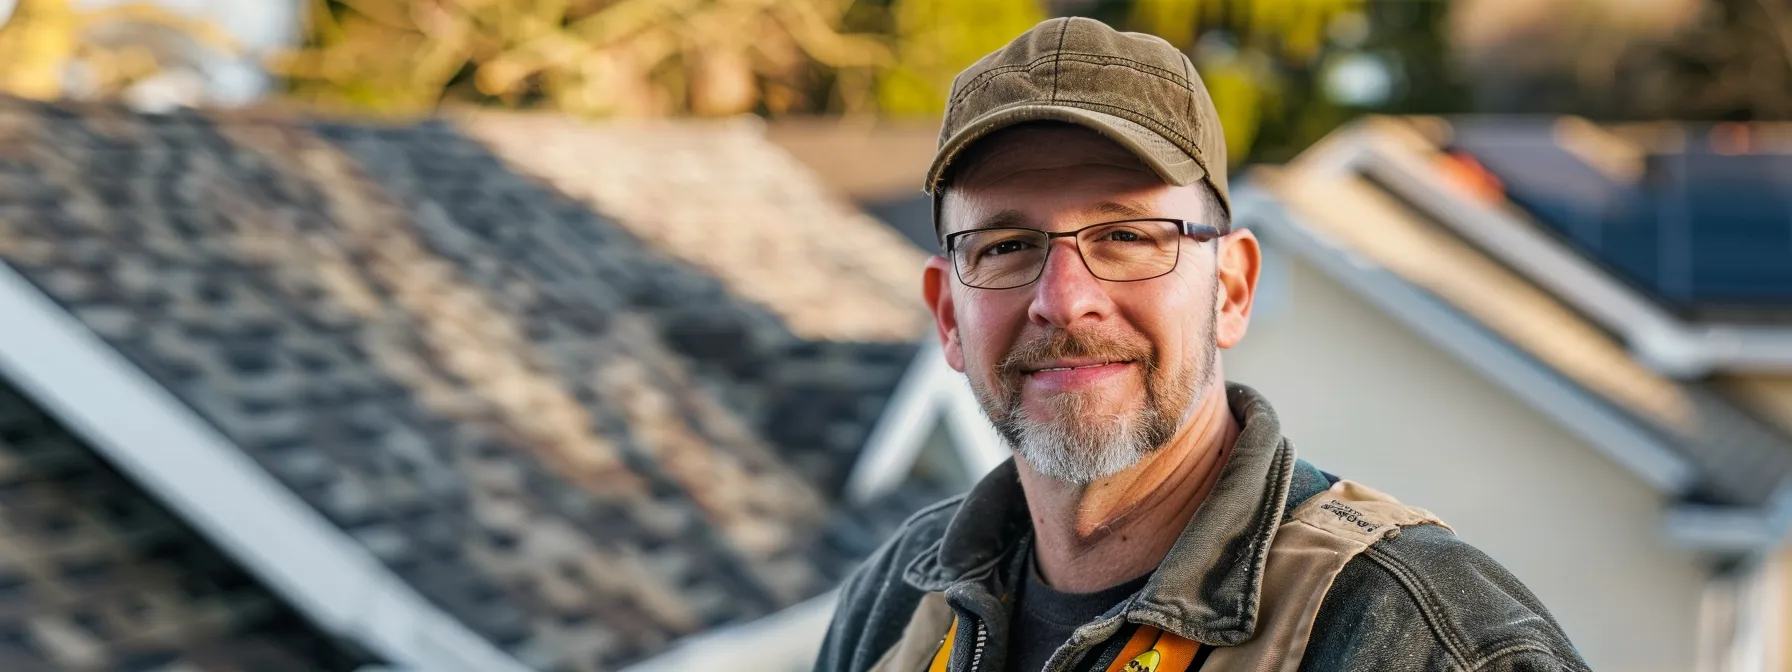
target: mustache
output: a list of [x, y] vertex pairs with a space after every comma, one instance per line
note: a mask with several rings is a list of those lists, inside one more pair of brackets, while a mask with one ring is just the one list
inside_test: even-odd
[[1054, 329], [1038, 337], [1017, 343], [995, 367], [996, 374], [1005, 377], [1017, 377], [1029, 370], [1038, 369], [1055, 360], [1078, 358], [1141, 362], [1150, 370], [1155, 368], [1156, 358], [1150, 344], [1141, 337], [1120, 333], [1098, 333], [1080, 332], [1062, 329]]

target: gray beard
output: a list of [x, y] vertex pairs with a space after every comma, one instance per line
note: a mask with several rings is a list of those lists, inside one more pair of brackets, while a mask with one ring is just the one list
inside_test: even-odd
[[1144, 398], [1136, 409], [1094, 418], [1084, 417], [1090, 400], [1081, 394], [1060, 394], [1049, 400], [1050, 419], [1039, 421], [1028, 418], [1021, 404], [1019, 379], [1001, 381], [999, 391], [971, 382], [977, 399], [996, 430], [1019, 456], [1040, 474], [1068, 484], [1082, 486], [1129, 469], [1167, 444], [1212, 385], [1217, 353], [1212, 336], [1216, 320], [1210, 320], [1203, 349], [1196, 359], [1172, 371], [1162, 371], [1155, 357], [1144, 363]]

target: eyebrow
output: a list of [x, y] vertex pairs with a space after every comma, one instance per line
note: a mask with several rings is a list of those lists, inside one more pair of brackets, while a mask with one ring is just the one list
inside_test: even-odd
[[[1102, 201], [1088, 208], [1085, 212], [1104, 217], [1114, 217], [1128, 219], [1149, 218], [1154, 216], [1151, 211], [1136, 202]], [[1008, 209], [979, 220], [976, 225], [964, 230], [1010, 227], [1032, 227], [1032, 220], [1023, 212], [1016, 209]]]
[[1147, 218], [1153, 216], [1149, 210], [1136, 203], [1113, 201], [1103, 201], [1091, 207], [1089, 211], [1098, 215], [1128, 218]]
[[1007, 209], [980, 220], [971, 229], [1010, 227], [1027, 227], [1031, 222], [1024, 212], [1014, 209]]

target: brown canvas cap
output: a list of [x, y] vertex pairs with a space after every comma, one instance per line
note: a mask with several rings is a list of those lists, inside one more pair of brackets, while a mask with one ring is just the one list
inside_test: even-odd
[[1118, 31], [1097, 20], [1074, 17], [1046, 20], [960, 73], [951, 87], [937, 151], [927, 176], [926, 191], [936, 196], [935, 224], [938, 228], [938, 188], [952, 160], [976, 141], [1003, 128], [1028, 121], [1056, 121], [1076, 124], [1096, 131], [1134, 152], [1169, 184], [1184, 186], [1206, 179], [1219, 196], [1222, 206], [1230, 213], [1226, 173], [1226, 150], [1218, 113], [1209, 94], [1188, 57], [1166, 41], [1153, 35]]

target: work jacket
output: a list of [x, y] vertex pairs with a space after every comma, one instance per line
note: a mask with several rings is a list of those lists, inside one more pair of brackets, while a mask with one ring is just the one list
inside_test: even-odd
[[[1244, 647], [1268, 630], [1289, 628], [1262, 624], [1268, 614], [1298, 612], [1302, 600], [1312, 603], [1286, 661], [1260, 669], [1331, 671], [1548, 671], [1589, 669], [1545, 607], [1508, 571], [1418, 509], [1396, 508], [1392, 525], [1369, 521], [1371, 515], [1327, 497], [1350, 485], [1298, 459], [1267, 400], [1246, 386], [1232, 384], [1226, 393], [1241, 430], [1218, 481], [1142, 590], [1078, 630], [1048, 661], [1045, 672], [1104, 668], [1121, 644], [1116, 636], [1144, 625], [1209, 648]], [[814, 670], [818, 672], [858, 672], [880, 668], [919, 672], [939, 661], [957, 672], [1002, 672], [1013, 596], [1026, 565], [1020, 554], [1031, 542], [1033, 528], [1012, 460], [993, 470], [966, 494], [921, 510], [842, 584], [838, 605]], [[1296, 519], [1297, 509], [1305, 518], [1337, 516], [1335, 529], [1373, 532], [1316, 588], [1298, 587], [1324, 596], [1290, 594], [1264, 582], [1277, 531]], [[1282, 561], [1282, 575], [1301, 561]], [[1226, 672], [1222, 666], [1203, 666], [1207, 672]]]

